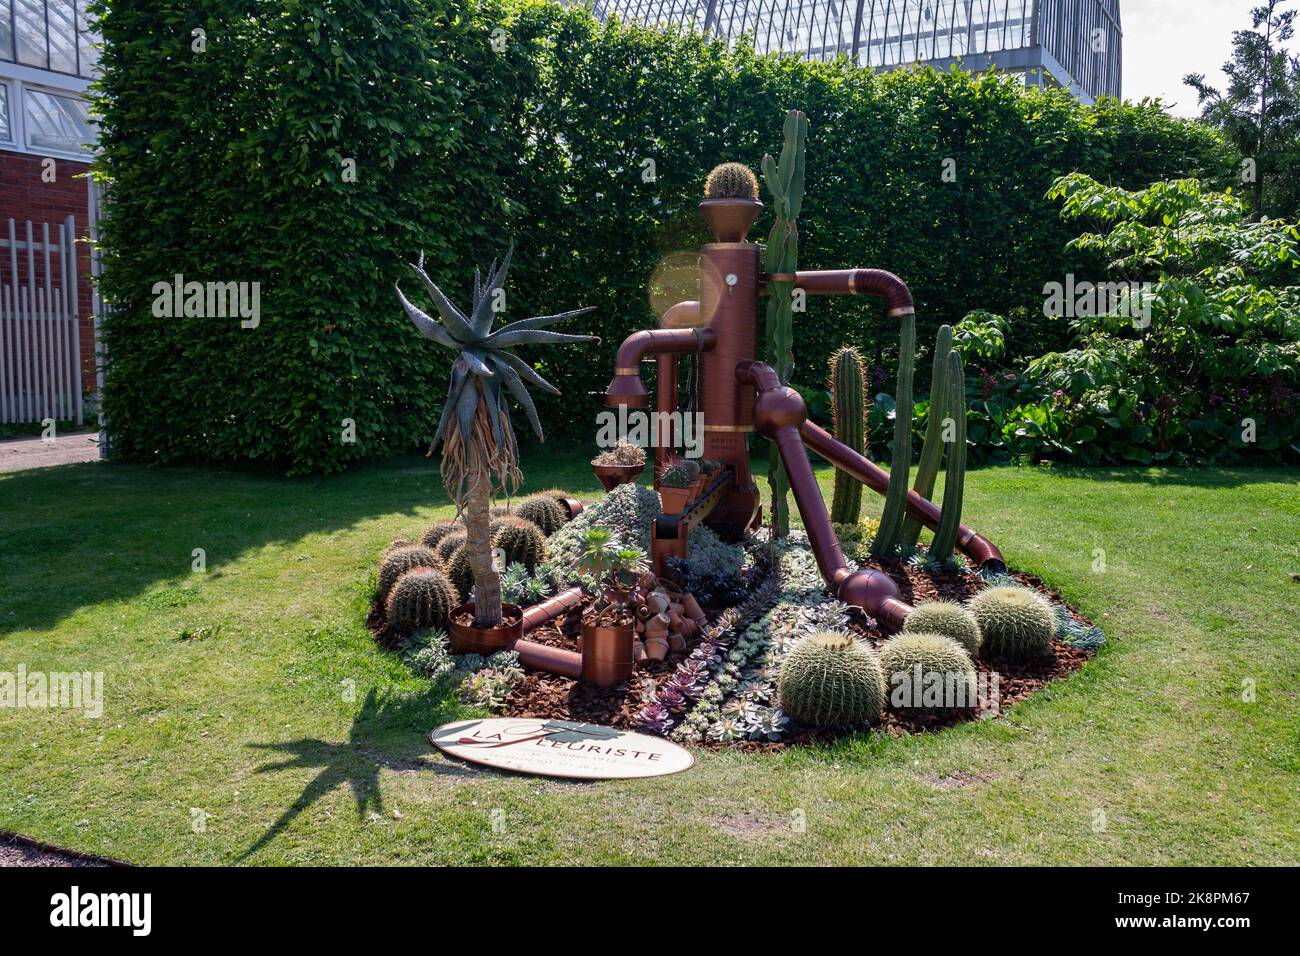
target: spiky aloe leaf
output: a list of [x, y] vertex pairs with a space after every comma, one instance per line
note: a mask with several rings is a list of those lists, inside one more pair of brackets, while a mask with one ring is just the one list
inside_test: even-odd
[[531, 426], [540, 440], [544, 440], [544, 434], [537, 411], [531, 397], [516, 371], [508, 364], [498, 361], [497, 366], [501, 371], [503, 380], [506, 386], [523, 408]]
[[502, 287], [505, 281], [513, 254], [513, 243], [508, 249], [499, 270], [491, 272], [487, 282], [474, 306], [470, 321], [475, 334], [479, 336], [486, 336], [491, 328], [493, 314], [492, 309], [492, 302], [495, 291]]
[[522, 319], [508, 324], [497, 331], [494, 335], [498, 335], [519, 331], [540, 329], [572, 317], [594, 311], [595, 307], [593, 306], [556, 314]]
[[445, 329], [456, 342], [462, 345], [473, 344], [477, 338], [466, 316], [451, 303], [420, 265], [411, 266], [424, 285], [442, 318]]
[[526, 329], [521, 331], [505, 333], [496, 333], [488, 338], [487, 345], [494, 349], [504, 349], [523, 345], [575, 343], [599, 341], [599, 336], [561, 333], [541, 330]]
[[410, 303], [401, 291], [400, 287], [396, 287], [397, 294], [404, 309], [419, 331], [428, 338], [445, 347], [455, 349], [460, 347], [451, 337], [443, 326], [422, 310]]
[[548, 381], [530, 365], [509, 351], [504, 350], [494, 351], [488, 355], [499, 366], [504, 363], [517, 372], [524, 381], [537, 386], [550, 394], [556, 395], [560, 394], [558, 389]]

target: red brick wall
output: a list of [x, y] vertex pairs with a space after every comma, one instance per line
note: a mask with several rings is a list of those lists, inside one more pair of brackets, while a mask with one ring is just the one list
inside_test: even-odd
[[[0, 238], [8, 239], [8, 218], [16, 219], [17, 238], [25, 239], [25, 220], [33, 221], [33, 238], [40, 240], [40, 223], [49, 223], [52, 243], [57, 241], [57, 227], [69, 215], [74, 215], [78, 239], [87, 238], [89, 210], [89, 187], [85, 175], [89, 168], [86, 163], [54, 158], [55, 182], [42, 182], [42, 156], [0, 149]], [[89, 249], [86, 243], [78, 242], [78, 307], [81, 318], [80, 333], [83, 370], [83, 386], [88, 392], [94, 389], [95, 371]], [[6, 284], [10, 282], [8, 248], [0, 248], [4, 261], [0, 268]], [[19, 276], [26, 275], [25, 253], [20, 253]]]

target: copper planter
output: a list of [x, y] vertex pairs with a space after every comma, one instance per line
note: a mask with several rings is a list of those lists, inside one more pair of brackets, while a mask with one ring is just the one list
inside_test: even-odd
[[636, 481], [637, 477], [644, 471], [644, 462], [640, 465], [598, 465], [594, 463], [590, 466], [607, 493], [619, 485]]
[[583, 622], [581, 644], [582, 666], [581, 675], [583, 679], [599, 687], [610, 687], [625, 681], [631, 676], [634, 665], [633, 651], [634, 631], [632, 624], [620, 625], [594, 625]]
[[465, 603], [453, 610], [449, 628], [450, 649], [453, 654], [465, 654], [472, 653], [489, 655], [498, 651], [512, 648], [523, 635], [523, 613], [518, 606], [502, 603], [502, 623], [493, 627], [479, 627], [457, 623], [457, 618], [465, 611], [473, 611], [474, 603]]

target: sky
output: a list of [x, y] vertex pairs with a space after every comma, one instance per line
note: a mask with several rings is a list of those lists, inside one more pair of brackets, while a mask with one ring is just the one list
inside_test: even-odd
[[[1221, 88], [1223, 83], [1222, 64], [1231, 57], [1233, 31], [1250, 28], [1250, 10], [1259, 4], [1258, 0], [1120, 0], [1124, 50], [1123, 67], [1123, 96], [1135, 100], [1150, 96], [1161, 96], [1176, 116], [1196, 116], [1199, 112], [1194, 91], [1182, 83], [1183, 76], [1191, 71], [1205, 73], [1212, 84]], [[1281, 8], [1300, 9], [1300, 2], [1293, 0]], [[1294, 39], [1289, 45], [1294, 53], [1300, 50]]]

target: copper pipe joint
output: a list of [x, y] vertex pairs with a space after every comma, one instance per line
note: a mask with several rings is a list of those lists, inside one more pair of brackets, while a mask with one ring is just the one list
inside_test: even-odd
[[572, 587], [525, 609], [523, 613], [522, 630], [526, 633], [579, 606], [582, 600], [582, 589], [577, 587]]
[[915, 312], [913, 298], [906, 284], [895, 274], [879, 269], [851, 269], [847, 270], [803, 271], [796, 273], [796, 287], [804, 290], [808, 295], [834, 294], [870, 295], [883, 299], [890, 316], [897, 316]]
[[666, 311], [660, 321], [660, 328], [670, 329], [693, 328], [700, 325], [700, 302], [695, 300], [689, 300], [675, 304]]
[[647, 354], [707, 352], [716, 346], [717, 336], [711, 329], [654, 329], [635, 332], [624, 340], [618, 351], [616, 361], [616, 374], [606, 391], [606, 404], [611, 407], [646, 408], [649, 404], [649, 396], [639, 376], [640, 363]]
[[549, 672], [573, 679], [577, 679], [582, 675], [583, 665], [583, 656], [576, 652], [540, 644], [523, 639], [515, 643], [515, 649], [519, 656], [520, 664], [527, 668]]

